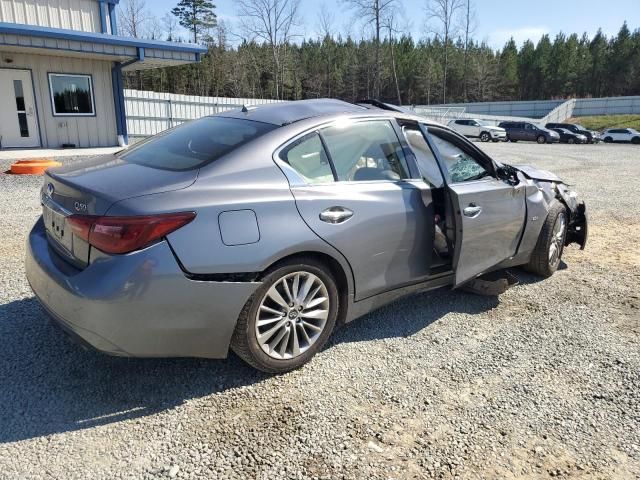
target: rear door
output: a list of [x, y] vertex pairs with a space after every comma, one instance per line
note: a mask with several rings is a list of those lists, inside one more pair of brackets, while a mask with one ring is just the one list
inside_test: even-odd
[[426, 279], [429, 275], [433, 238], [433, 206], [429, 187], [421, 180], [411, 159], [407, 157], [398, 137], [395, 122], [388, 119], [345, 121], [303, 135], [277, 152], [277, 158], [289, 180], [298, 210], [307, 224], [316, 234], [343, 254], [352, 268], [356, 287], [356, 300]]
[[524, 128], [524, 124], [519, 122], [513, 123], [510, 133], [511, 138], [517, 140], [526, 140]]
[[460, 285], [515, 255], [526, 220], [525, 194], [523, 186], [513, 186], [495, 176], [494, 166], [490, 159], [469, 142], [442, 128], [429, 126], [424, 130], [444, 172], [454, 211], [456, 232], [453, 265], [455, 270], [455, 286]]

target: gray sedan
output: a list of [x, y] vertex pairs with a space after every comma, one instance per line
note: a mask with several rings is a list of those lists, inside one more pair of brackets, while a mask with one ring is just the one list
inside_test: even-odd
[[447, 128], [383, 104], [352, 104], [334, 100], [314, 100], [269, 105], [221, 113], [182, 125], [112, 156], [47, 171], [41, 195], [43, 214], [28, 237], [26, 271], [32, 289], [50, 315], [67, 333], [108, 354], [139, 357], [178, 356], [224, 358], [230, 348], [248, 363], [267, 372], [284, 372], [301, 366], [321, 349], [335, 328], [406, 294], [438, 288], [463, 286], [484, 273], [520, 264], [545, 277], [556, 272], [565, 246], [574, 242], [584, 247], [588, 236], [585, 205], [556, 175], [530, 167], [515, 167], [498, 163], [460, 135]]

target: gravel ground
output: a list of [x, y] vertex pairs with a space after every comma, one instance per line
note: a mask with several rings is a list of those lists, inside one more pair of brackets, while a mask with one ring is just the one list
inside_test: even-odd
[[548, 281], [514, 270], [522, 283], [497, 299], [443, 290], [403, 299], [339, 330], [328, 348], [302, 369], [276, 378], [255, 372], [233, 357], [225, 361], [185, 360], [143, 360], [111, 358], [76, 346], [48, 321], [33, 298], [23, 274], [24, 238], [39, 213], [37, 193], [42, 179], [0, 175], [0, 467], [0, 478], [110, 479], [115, 478], [381, 478], [640, 478], [640, 253], [638, 242], [640, 231], [640, 147], [603, 145], [593, 146], [481, 144], [499, 160], [550, 168], [574, 184], [587, 200], [591, 215], [588, 250], [566, 249], [563, 268]]

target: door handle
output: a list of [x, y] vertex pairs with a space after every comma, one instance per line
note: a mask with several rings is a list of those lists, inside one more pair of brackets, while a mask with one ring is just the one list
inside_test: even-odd
[[335, 206], [326, 209], [320, 213], [319, 217], [322, 221], [333, 224], [338, 224], [344, 222], [353, 216], [353, 212], [345, 207]]
[[482, 207], [478, 206], [474, 204], [470, 204], [469, 206], [463, 209], [463, 213], [465, 217], [475, 218], [480, 215], [482, 211]]

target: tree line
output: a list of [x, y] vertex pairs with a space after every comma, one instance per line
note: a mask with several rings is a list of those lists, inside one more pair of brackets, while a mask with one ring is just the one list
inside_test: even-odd
[[236, 0], [240, 22], [234, 29], [216, 18], [214, 5], [207, 0], [183, 0], [161, 23], [148, 21], [143, 0], [126, 0], [120, 13], [121, 30], [132, 36], [141, 36], [178, 41], [177, 22], [190, 31], [191, 39], [209, 46], [200, 63], [129, 73], [124, 80], [127, 88], [195, 95], [261, 98], [292, 100], [329, 97], [353, 101], [365, 98], [375, 98], [402, 105], [474, 101], [554, 99], [559, 98], [640, 95], [640, 29], [631, 30], [625, 22], [616, 35], [610, 37], [598, 31], [594, 36], [558, 33], [553, 39], [544, 34], [537, 43], [527, 41], [519, 47], [512, 38], [499, 51], [473, 38], [475, 27], [472, 0], [428, 0], [426, 4], [425, 39], [414, 40], [402, 25], [396, 0], [342, 0], [360, 20], [363, 30], [359, 37], [334, 31], [335, 17], [326, 7], [321, 8], [317, 20], [321, 33], [314, 39], [300, 35], [300, 0]]

